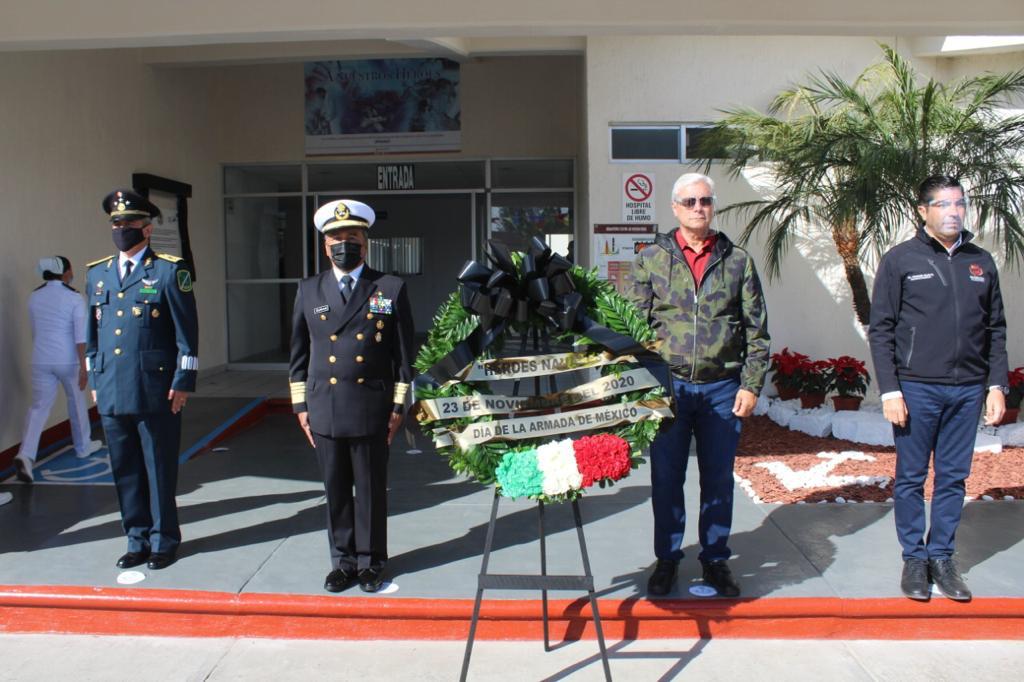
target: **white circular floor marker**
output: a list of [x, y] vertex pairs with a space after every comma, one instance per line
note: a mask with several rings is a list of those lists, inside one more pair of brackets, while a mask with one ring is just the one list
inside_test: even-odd
[[718, 595], [718, 592], [712, 587], [702, 584], [691, 586], [688, 591], [693, 595], [699, 597], [713, 597]]
[[139, 571], [131, 570], [120, 572], [116, 579], [119, 584], [129, 585], [138, 583], [146, 579], [145, 574]]

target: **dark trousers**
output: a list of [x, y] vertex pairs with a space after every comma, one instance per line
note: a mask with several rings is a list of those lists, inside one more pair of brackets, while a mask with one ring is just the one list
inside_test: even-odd
[[[966, 480], [970, 473], [978, 422], [984, 401], [985, 389], [982, 385], [946, 385], [901, 381], [901, 388], [909, 413], [906, 427], [893, 427], [897, 458], [894, 491], [894, 513], [897, 533], [904, 559], [939, 559], [952, 557], [955, 547], [955, 536], [963, 508]], [[935, 476], [931, 512], [931, 525], [925, 540], [924, 485], [933, 451]]]
[[128, 551], [137, 552], [149, 549], [156, 553], [174, 554], [181, 540], [175, 495], [177, 483], [181, 425], [181, 416], [168, 412], [158, 414], [130, 415], [101, 415], [101, 423], [106, 436], [114, 481], [122, 517], [122, 525], [128, 540]]
[[652, 444], [650, 452], [651, 460], [652, 500], [655, 524], [654, 533], [654, 549], [657, 558], [677, 561], [683, 557], [682, 546], [686, 518], [683, 489], [691, 439], [695, 436], [700, 480], [700, 514], [698, 522], [698, 535], [702, 549], [699, 558], [708, 561], [729, 559], [731, 552], [727, 544], [732, 522], [733, 498], [733, 467], [741, 426], [740, 421], [732, 412], [739, 385], [738, 380], [732, 379], [702, 384], [692, 383], [673, 378], [676, 403], [676, 418], [664, 426]]
[[385, 432], [378, 435], [353, 438], [332, 438], [314, 433], [317, 458], [325, 486], [327, 501], [327, 519], [332, 567], [349, 571], [370, 568], [381, 569], [387, 559], [387, 464], [389, 452]]

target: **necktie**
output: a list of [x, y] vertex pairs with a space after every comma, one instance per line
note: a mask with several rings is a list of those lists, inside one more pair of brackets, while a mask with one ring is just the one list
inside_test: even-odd
[[126, 280], [129, 276], [131, 272], [134, 263], [130, 260], [125, 261], [124, 268], [124, 274], [122, 278], [122, 282]]
[[341, 293], [344, 304], [347, 303], [352, 293], [352, 277], [348, 275], [344, 275], [341, 279]]

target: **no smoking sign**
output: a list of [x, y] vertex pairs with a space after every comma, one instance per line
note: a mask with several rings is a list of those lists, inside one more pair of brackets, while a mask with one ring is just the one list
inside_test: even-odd
[[624, 223], [655, 223], [654, 192], [654, 180], [652, 175], [634, 172], [632, 173], [623, 173], [623, 211], [622, 215]]

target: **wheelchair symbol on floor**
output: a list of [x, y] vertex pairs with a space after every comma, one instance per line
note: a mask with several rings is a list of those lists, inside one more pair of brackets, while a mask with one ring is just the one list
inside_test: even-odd
[[[61, 456], [50, 462], [50, 466], [39, 470], [41, 482], [64, 483], [108, 483], [112, 481], [112, 471], [109, 456], [104, 449], [85, 459], [78, 459], [72, 455], [66, 456]], [[58, 466], [65, 465], [61, 468], [54, 468], [54, 465]]]

